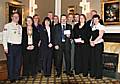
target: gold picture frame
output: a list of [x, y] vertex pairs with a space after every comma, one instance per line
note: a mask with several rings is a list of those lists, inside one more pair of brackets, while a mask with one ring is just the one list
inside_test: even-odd
[[107, 2], [102, 2], [102, 17], [104, 18], [102, 18], [104, 22], [105, 25], [116, 25], [120, 24], [120, 2], [116, 1], [109, 1]]
[[75, 6], [68, 6], [68, 11], [67, 9], [68, 14], [74, 14], [75, 12]]
[[20, 17], [19, 24], [22, 25], [23, 23], [23, 18], [24, 14], [23, 16], [24, 12], [24, 7], [21, 3], [17, 4], [12, 3], [8, 2], [6, 2], [6, 10], [5, 14], [6, 18], [6, 23], [10, 22], [11, 20], [11, 14], [14, 12], [18, 12]]

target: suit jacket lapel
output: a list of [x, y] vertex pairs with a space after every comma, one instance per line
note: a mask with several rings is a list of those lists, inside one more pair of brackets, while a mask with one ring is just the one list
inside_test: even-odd
[[52, 33], [53, 35], [53, 31], [50, 27], [50, 44], [52, 41], [52, 35], [53, 37]]
[[68, 24], [66, 22], [66, 30], [70, 29], [69, 28]]

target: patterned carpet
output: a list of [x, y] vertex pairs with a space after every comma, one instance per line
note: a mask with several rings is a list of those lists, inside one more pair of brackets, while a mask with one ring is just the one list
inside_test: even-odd
[[[69, 77], [64, 74], [61, 74], [63, 75], [59, 78], [56, 78], [54, 73], [52, 73], [51, 77], [47, 78], [46, 78], [41, 74], [39, 73], [36, 77], [36, 78], [29, 77], [26, 81], [25, 79], [19, 81], [15, 81], [17, 82], [12, 84], [120, 84], [120, 80], [115, 79], [107, 77], [103, 77], [103, 79], [98, 79], [90, 78], [89, 76], [87, 77], [83, 77], [82, 74], [78, 75], [76, 75], [73, 77]], [[10, 81], [8, 80], [4, 81], [0, 81], [0, 84], [10, 84]]]

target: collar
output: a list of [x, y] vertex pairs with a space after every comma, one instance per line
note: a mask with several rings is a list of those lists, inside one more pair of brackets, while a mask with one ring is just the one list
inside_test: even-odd
[[101, 24], [99, 22], [98, 24], [93, 26], [92, 29], [92, 31], [99, 29], [99, 28]]
[[14, 25], [19, 25], [19, 24], [12, 21], [11, 23]]
[[74, 22], [74, 24], [80, 23], [78, 22]]
[[98, 23], [97, 25], [94, 25], [96, 28], [100, 26], [102, 24]]
[[66, 26], [66, 24], [61, 24], [62, 27], [63, 25]]
[[46, 26], [46, 30], [50, 30], [50, 27]]

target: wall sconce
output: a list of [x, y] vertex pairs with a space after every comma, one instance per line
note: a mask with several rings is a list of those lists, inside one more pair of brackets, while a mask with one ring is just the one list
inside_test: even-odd
[[33, 16], [35, 13], [35, 9], [39, 8], [38, 7], [36, 3], [35, 5], [35, 0], [29, 0], [29, 16]]
[[87, 0], [82, 0], [82, 2], [80, 2], [79, 6], [82, 7], [82, 13], [86, 15], [89, 11], [90, 13], [90, 2], [87, 2]]
[[34, 4], [33, 9], [37, 9], [38, 8], [37, 4]]

